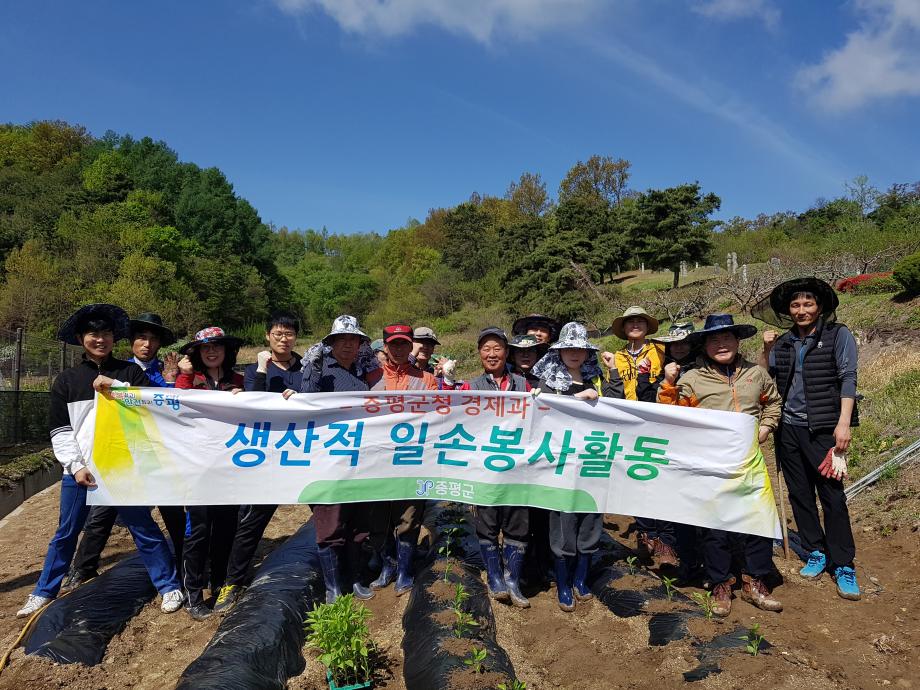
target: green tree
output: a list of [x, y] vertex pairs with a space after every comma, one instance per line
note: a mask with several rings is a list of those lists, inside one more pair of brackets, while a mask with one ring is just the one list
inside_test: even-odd
[[505, 199], [510, 202], [517, 215], [523, 219], [532, 219], [542, 216], [550, 207], [550, 201], [547, 194], [546, 185], [539, 173], [524, 172], [517, 182], [511, 182], [505, 193]]
[[630, 175], [631, 163], [624, 159], [614, 159], [608, 156], [593, 155], [585, 162], [579, 161], [570, 169], [560, 184], [558, 198], [560, 204], [570, 199], [577, 197], [601, 200], [610, 205], [619, 205], [627, 195], [627, 185]]
[[467, 279], [476, 279], [484, 277], [497, 262], [498, 254], [497, 232], [490, 222], [490, 216], [475, 203], [467, 201], [448, 212], [444, 218], [445, 240], [442, 252], [445, 263], [450, 267], [456, 270]]
[[718, 196], [712, 193], [702, 196], [698, 182], [660, 190], [649, 190], [636, 198], [628, 226], [631, 243], [640, 259], [648, 266], [654, 269], [673, 271], [673, 288], [679, 285], [680, 262], [706, 261], [712, 247], [712, 231], [717, 223], [708, 217], [720, 207], [721, 202]]

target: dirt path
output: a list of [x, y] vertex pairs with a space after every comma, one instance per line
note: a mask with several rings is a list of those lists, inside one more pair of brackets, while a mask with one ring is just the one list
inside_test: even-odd
[[[799, 562], [774, 559], [786, 582], [776, 592], [786, 606], [781, 614], [765, 613], [735, 598], [731, 616], [724, 622], [691, 621], [691, 633], [704, 640], [758, 623], [772, 648], [756, 658], [736, 650], [721, 659], [721, 672], [689, 686], [681, 675], [699, 665], [690, 637], [659, 647], [648, 647], [648, 613], [620, 619], [597, 601], [580, 604], [573, 615], [558, 610], [552, 588], [532, 598], [532, 609], [522, 610], [499, 604], [493, 605], [499, 642], [509, 653], [519, 677], [532, 688], [741, 688], [920, 688], [920, 608], [920, 578], [916, 578], [920, 560], [920, 468], [916, 467], [882, 489], [869, 492], [851, 507], [858, 548], [857, 566], [865, 597], [858, 603], [839, 599], [828, 576], [813, 584], [796, 577]], [[200, 654], [218, 626], [217, 618], [195, 624], [184, 613], [162, 616], [156, 604], [149, 604], [112, 642], [102, 664], [96, 667], [57, 666], [38, 659], [25, 659], [20, 649], [0, 678], [0, 690], [26, 690], [59, 687], [87, 690], [130, 687], [148, 690], [173, 687], [186, 666]], [[5, 652], [22, 627], [15, 614], [38, 577], [44, 553], [56, 522], [58, 491], [56, 487], [31, 499], [0, 525], [0, 645]], [[389, 588], [370, 602], [372, 633], [386, 663], [376, 688], [402, 689], [402, 614], [407, 603]], [[282, 507], [270, 525], [261, 549], [264, 553], [292, 533], [310, 516], [306, 507]], [[290, 681], [289, 687], [299, 690], [318, 690], [325, 687], [320, 666], [309, 652], [306, 672]], [[127, 531], [117, 528], [103, 557], [106, 567], [134, 549]], [[623, 536], [631, 519], [608, 515], [608, 534], [630, 547], [635, 547], [634, 535]]]

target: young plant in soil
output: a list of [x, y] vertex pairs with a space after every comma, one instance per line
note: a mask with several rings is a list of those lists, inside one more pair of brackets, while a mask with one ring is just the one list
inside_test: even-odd
[[633, 555], [628, 557], [625, 559], [629, 570], [630, 575], [636, 575], [637, 556]]
[[764, 638], [762, 634], [760, 634], [760, 628], [758, 623], [754, 623], [745, 635], [740, 637], [740, 639], [747, 641], [746, 650], [751, 656], [757, 656]]
[[450, 560], [454, 555], [453, 545], [455, 541], [463, 530], [459, 527], [450, 527], [444, 531], [444, 543], [438, 549], [438, 553], [444, 557], [445, 561], [444, 580], [448, 582], [448, 578], [451, 568], [451, 564]]
[[501, 683], [497, 686], [497, 690], [527, 690], [527, 686], [526, 683], [515, 679], [509, 684], [505, 683]]
[[713, 619], [713, 601], [711, 592], [707, 591], [703, 592], [696, 592], [691, 595], [691, 597], [702, 609], [707, 620], [710, 621]]
[[669, 602], [673, 600], [672, 599], [674, 593], [677, 589], [675, 585], [676, 579], [675, 577], [669, 577], [665, 576], [661, 578], [665, 587], [667, 599]]
[[488, 655], [488, 651], [484, 648], [479, 648], [473, 647], [466, 658], [463, 659], [463, 663], [470, 668], [471, 671], [478, 674], [483, 672], [483, 663], [486, 659]]
[[473, 627], [478, 627], [479, 623], [475, 619], [473, 615], [460, 609], [455, 609], [454, 612], [457, 619], [453, 627], [454, 637], [461, 638], [468, 634]]
[[451, 608], [455, 611], [462, 611], [463, 604], [469, 599], [469, 594], [463, 584], [458, 582], [456, 585], [454, 598], [451, 603]]
[[334, 603], [320, 605], [307, 614], [307, 641], [310, 646], [320, 651], [320, 661], [327, 667], [334, 683], [341, 686], [352, 684], [359, 685], [371, 681], [371, 672], [369, 656], [373, 648], [373, 643], [370, 639], [367, 622], [371, 615], [370, 611], [362, 604], [355, 601], [352, 594], [339, 597]]

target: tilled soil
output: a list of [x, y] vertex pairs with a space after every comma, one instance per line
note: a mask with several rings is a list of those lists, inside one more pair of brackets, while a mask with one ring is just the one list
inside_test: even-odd
[[[529, 610], [493, 603], [498, 642], [507, 650], [520, 680], [530, 689], [637, 688], [829, 688], [920, 687], [920, 608], [920, 579], [916, 577], [920, 548], [916, 507], [919, 469], [915, 468], [897, 480], [905, 486], [892, 494], [895, 502], [871, 492], [852, 505], [862, 602], [840, 600], [829, 577], [810, 583], [798, 577], [799, 560], [774, 559], [785, 581], [775, 592], [786, 607], [782, 613], [765, 613], [736, 598], [731, 615], [723, 621], [690, 620], [690, 635], [661, 647], [648, 646], [650, 612], [687, 608], [687, 604], [653, 601], [641, 615], [619, 619], [598, 601], [579, 602], [574, 613], [563, 613], [557, 606], [553, 587], [534, 595]], [[54, 665], [43, 660], [24, 658], [20, 648], [0, 677], [0, 690], [135, 688], [149, 690], [174, 687], [182, 672], [203, 650], [220, 623], [216, 617], [202, 623], [192, 622], [184, 612], [163, 616], [156, 602], [149, 604], [111, 643], [102, 664], [96, 667]], [[23, 626], [14, 616], [37, 579], [48, 542], [56, 525], [58, 490], [56, 486], [33, 498], [0, 525], [0, 654], [10, 646]], [[370, 625], [380, 655], [375, 688], [402, 689], [402, 616], [408, 597], [396, 597], [391, 586], [367, 603], [373, 614]], [[720, 655], [719, 671], [691, 685], [682, 676], [699, 665], [694, 640], [706, 640], [750, 627], [756, 622], [771, 647], [754, 657], [737, 648]], [[282, 506], [270, 525], [260, 550], [263, 554], [295, 531], [310, 515], [306, 507]], [[308, 649], [306, 671], [288, 684], [297, 690], [317, 690], [326, 687], [322, 667]], [[134, 549], [127, 531], [117, 528], [103, 557], [106, 567]], [[635, 536], [627, 534], [630, 518], [610, 515], [606, 520], [610, 536], [635, 549]], [[915, 517], [892, 527], [885, 517], [893, 507], [912, 501], [906, 513]], [[614, 584], [617, 588], [640, 589], [647, 577]], [[688, 596], [699, 589], [686, 588], [681, 591]]]

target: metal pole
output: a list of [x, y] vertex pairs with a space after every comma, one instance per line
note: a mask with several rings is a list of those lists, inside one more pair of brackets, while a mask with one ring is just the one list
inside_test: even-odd
[[787, 523], [783, 483], [783, 479], [777, 463], [777, 480], [778, 492], [781, 516], [781, 527], [783, 539], [784, 560], [789, 561], [789, 544]]
[[60, 362], [59, 373], [63, 372], [66, 367], [66, 343], [62, 341], [60, 343]]

